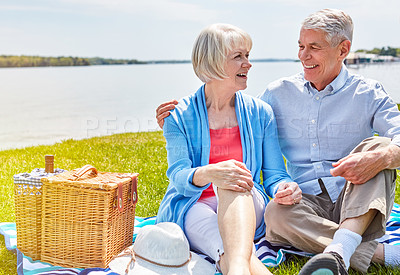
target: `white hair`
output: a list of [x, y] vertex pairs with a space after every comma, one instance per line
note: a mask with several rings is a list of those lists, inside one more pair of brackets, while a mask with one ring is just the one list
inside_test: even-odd
[[207, 27], [200, 33], [195, 42], [192, 53], [192, 63], [194, 71], [201, 81], [206, 83], [212, 79], [218, 79], [220, 80], [227, 77], [224, 69], [227, 56], [234, 48], [244, 44], [249, 51], [252, 46], [252, 41], [250, 36], [243, 30], [235, 26], [228, 24], [220, 24], [214, 24]]
[[332, 47], [339, 45], [342, 41], [348, 40], [352, 43], [353, 33], [353, 22], [350, 16], [344, 12], [340, 10], [334, 9], [324, 9], [310, 15], [303, 21], [302, 26], [303, 29], [318, 29], [324, 31], [326, 34], [326, 38]]

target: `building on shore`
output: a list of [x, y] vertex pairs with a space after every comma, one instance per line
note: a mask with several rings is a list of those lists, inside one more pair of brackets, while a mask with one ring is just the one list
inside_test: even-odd
[[400, 57], [389, 56], [383, 55], [371, 54], [363, 52], [350, 52], [346, 58], [345, 60], [345, 64], [350, 65], [366, 64], [371, 63], [394, 62], [400, 62]]

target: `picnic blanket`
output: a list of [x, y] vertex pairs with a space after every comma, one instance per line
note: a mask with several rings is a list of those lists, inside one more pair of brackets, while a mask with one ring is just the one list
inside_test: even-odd
[[[23, 255], [17, 248], [17, 240], [15, 223], [5, 222], [0, 223], [0, 234], [4, 235], [5, 243], [8, 250], [14, 251], [17, 255], [17, 264], [18, 274], [31, 275], [38, 274], [43, 275], [48, 274], [63, 274], [98, 275], [117, 275], [109, 269], [97, 268], [89, 268], [85, 269], [75, 268], [64, 268], [50, 265], [50, 264], [38, 261], [34, 261], [30, 258]], [[304, 256], [311, 256], [311, 254], [306, 253], [291, 247], [273, 246], [263, 238], [255, 243], [256, 249], [256, 254], [266, 266], [273, 267], [278, 265], [283, 262], [288, 254], [294, 254]], [[400, 245], [400, 205], [395, 203], [387, 224], [387, 233], [381, 238], [377, 240], [380, 242], [395, 245]], [[133, 241], [140, 229], [147, 225], [155, 223], [155, 217], [141, 218], [136, 216]]]

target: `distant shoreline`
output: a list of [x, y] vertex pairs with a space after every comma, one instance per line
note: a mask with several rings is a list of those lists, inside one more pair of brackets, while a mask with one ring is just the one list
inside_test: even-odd
[[[15, 68], [38, 67], [59, 67], [80, 66], [103, 65], [135, 65], [158, 64], [185, 64], [192, 62], [189, 60], [157, 60], [141, 61], [134, 59], [116, 59], [95, 57], [91, 58], [73, 57], [66, 57], [62, 56], [56, 57], [28, 56], [2, 55], [0, 57], [0, 68]], [[299, 60], [286, 58], [265, 58], [261, 59], [252, 59], [251, 62], [296, 62]]]
[[[4, 55], [0, 55], [0, 68], [18, 68], [41, 67], [61, 67], [103, 65], [137, 65], [160, 64], [190, 64], [192, 60], [154, 60], [142, 61], [134, 59], [117, 59], [94, 57], [90, 58], [74, 57], [66, 57], [62, 56], [58, 57], [25, 56]], [[399, 62], [398, 57], [391, 60], [387, 59], [378, 59], [373, 62], [360, 60], [349, 57], [345, 65], [359, 65], [377, 63], [384, 63]], [[261, 58], [257, 59], [250, 59], [250, 62], [255, 63], [278, 62], [299, 62], [299, 59], [285, 58]]]
[[[69, 56], [47, 57], [42, 56], [14, 55], [0, 55], [0, 68], [29, 67], [43, 67], [66, 66], [80, 66], [103, 65], [113, 65], [158, 64], [182, 64], [191, 63], [191, 60], [153, 60], [143, 61], [135, 59], [120, 59], [96, 57], [75, 57]], [[354, 52], [350, 52], [346, 59], [346, 64], [356, 64], [354, 65], [369, 63], [381, 63], [400, 62], [400, 48], [395, 48], [387, 46], [389, 47], [375, 48], [372, 50], [358, 50]], [[299, 59], [285, 58], [261, 58], [257, 59], [250, 59], [250, 61], [254, 63], [259, 62], [299, 62]]]

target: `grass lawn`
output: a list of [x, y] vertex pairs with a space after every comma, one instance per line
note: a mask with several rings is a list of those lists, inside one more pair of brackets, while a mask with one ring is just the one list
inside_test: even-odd
[[[99, 171], [120, 172], [135, 172], [139, 173], [138, 187], [139, 199], [136, 209], [136, 215], [142, 217], [156, 215], [158, 207], [168, 184], [165, 172], [167, 168], [165, 142], [161, 132], [153, 132], [149, 133], [136, 133], [120, 134], [83, 140], [68, 140], [49, 146], [37, 146], [20, 149], [0, 151], [0, 179], [1, 183], [0, 202], [0, 222], [15, 222], [13, 186], [13, 175], [22, 172], [29, 172], [36, 168], [44, 167], [44, 155], [49, 154], [55, 155], [55, 167], [70, 170], [81, 167], [86, 164], [90, 164], [96, 167]], [[0, 275], [16, 274], [16, 256], [5, 248], [4, 238], [0, 236]], [[301, 267], [308, 259], [293, 257], [277, 268], [269, 269], [275, 274], [297, 274]], [[400, 270], [388, 269], [382, 266], [372, 266], [369, 274], [400, 274]], [[400, 203], [400, 190], [396, 191], [396, 202]], [[358, 274], [352, 270], [350, 274]]]

